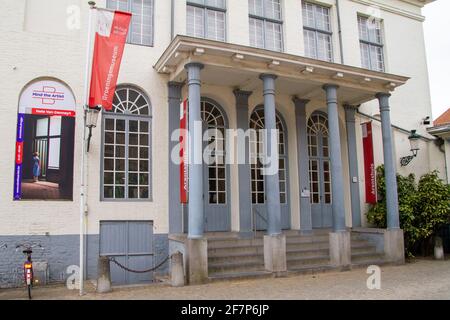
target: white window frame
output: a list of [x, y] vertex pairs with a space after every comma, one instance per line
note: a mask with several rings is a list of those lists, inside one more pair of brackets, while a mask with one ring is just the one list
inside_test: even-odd
[[[374, 20], [377, 29], [379, 33], [379, 42], [373, 41], [370, 37], [370, 33], [367, 34], [367, 39], [363, 39], [362, 32], [360, 26], [361, 20], [365, 20], [367, 31], [369, 27], [368, 24], [370, 18], [361, 14], [358, 14], [357, 18], [359, 37], [360, 43], [361, 65], [363, 67], [374, 71], [385, 72], [386, 66], [385, 60], [384, 45], [383, 41], [384, 37], [382, 29], [382, 22], [379, 18]], [[369, 52], [368, 61], [369, 65], [364, 65], [363, 54], [363, 45], [367, 45]], [[381, 55], [381, 61], [371, 55], [371, 48], [380, 49]], [[378, 68], [378, 63], [382, 63], [382, 68]]]
[[[153, 176], [152, 159], [152, 107], [150, 101], [145, 93], [141, 90], [133, 86], [127, 85], [123, 85], [116, 88], [113, 110], [109, 111], [103, 111], [102, 116], [101, 159], [100, 187], [100, 201], [112, 201], [119, 202], [123, 201], [134, 202], [149, 202], [153, 201], [152, 191], [152, 180]], [[147, 146], [139, 143], [131, 145], [132, 147], [137, 146], [138, 150], [137, 158], [129, 155], [130, 141], [129, 143], [130, 134], [138, 135], [141, 140], [141, 134], [147, 134], [139, 129], [136, 131], [131, 131], [129, 125], [131, 121], [136, 122], [148, 122], [148, 127]], [[137, 184], [132, 184], [131, 187], [137, 187], [139, 193], [139, 187], [148, 188], [148, 197], [142, 198], [138, 194], [138, 198], [129, 198], [129, 173], [137, 175], [138, 180]], [[116, 137], [117, 129], [106, 129], [106, 120], [113, 120], [116, 124], [118, 120], [125, 122], [125, 129], [118, 132], [125, 135], [124, 143], [116, 144]], [[148, 159], [144, 158], [148, 163], [148, 171], [141, 170], [140, 165], [141, 160], [140, 153], [140, 148], [148, 148]], [[129, 158], [133, 161], [138, 161], [138, 170], [129, 171]], [[124, 169], [117, 171], [115, 163], [117, 159], [125, 161]], [[105, 170], [105, 160], [114, 160], [113, 170]], [[148, 174], [148, 184], [140, 184], [139, 179], [140, 174]], [[124, 197], [115, 197], [116, 187], [124, 187]], [[105, 183], [105, 171], [113, 174], [113, 183]], [[105, 150], [106, 145], [114, 147], [114, 156], [107, 156]], [[115, 153], [118, 146], [126, 149], [123, 157], [117, 157]], [[105, 197], [105, 186], [109, 187], [113, 187], [113, 197]], [[114, 133], [114, 143], [106, 142], [105, 137], [106, 133]], [[120, 184], [116, 183], [116, 174], [124, 174], [124, 182]], [[116, 92], [126, 90], [126, 99], [121, 100]], [[137, 98], [130, 99], [130, 90], [137, 94]], [[137, 104], [143, 97], [145, 104], [139, 105]]]
[[[306, 54], [306, 50], [307, 46], [306, 41], [308, 40], [304, 36], [305, 55], [311, 58], [321, 60], [317, 55], [318, 49], [318, 41], [319, 35], [329, 36], [330, 40], [330, 57], [324, 61], [333, 62], [334, 60], [333, 35], [331, 19], [331, 8], [327, 6], [307, 1], [302, 1], [302, 6], [303, 28], [303, 34], [306, 31], [314, 33], [314, 45], [316, 53], [315, 57], [310, 56]], [[329, 30], [323, 29], [317, 26], [316, 12], [315, 7], [319, 7], [328, 10], [328, 20]], [[305, 5], [309, 5], [313, 6], [313, 18], [315, 26], [313, 27], [306, 24], [304, 20], [305, 14], [304, 15]]]
[[[281, 40], [279, 52], [284, 52], [284, 46], [283, 23], [282, 0], [278, 1], [280, 8], [280, 19], [272, 18], [266, 16], [266, 0], [261, 1], [263, 15], [260, 15], [249, 12], [249, 26], [252, 20], [254, 20], [262, 22], [263, 30], [263, 38], [262, 36], [263, 43], [262, 47], [258, 47], [256, 43], [255, 47], [270, 50], [274, 49], [268, 48], [267, 41], [267, 24], [271, 23], [279, 25], [280, 29], [280, 40]], [[273, 50], [276, 51], [278, 50]]]
[[[227, 9], [227, 4], [225, 0], [224, 1], [224, 7], [219, 7], [207, 5], [205, 0], [203, 4], [197, 2], [186, 0], [186, 7], [192, 7], [203, 10], [203, 34], [201, 38], [209, 39], [217, 41], [226, 42], [227, 40], [227, 13], [226, 15]], [[208, 12], [218, 12], [223, 13], [224, 17], [224, 35], [223, 39], [217, 39], [217, 37], [212, 37], [208, 33]], [[186, 34], [190, 36], [199, 37], [195, 35], [189, 35], [187, 26], [188, 22], [187, 15], [187, 9], [186, 12]]]
[[150, 28], [151, 26], [151, 31], [149, 35], [145, 33], [145, 36], [150, 36], [150, 43], [144, 43], [143, 38], [144, 34], [143, 27], [143, 6], [145, 0], [141, 0], [142, 3], [141, 8], [141, 13], [140, 20], [141, 18], [140, 29], [141, 41], [137, 42], [138, 41], [132, 41], [132, 35], [135, 28], [133, 23], [133, 19], [135, 19], [135, 15], [133, 12], [134, 0], [127, 0], [127, 8], [124, 10], [119, 4], [121, 3], [117, 0], [107, 0], [107, 8], [115, 10], [120, 10], [130, 12], [132, 16], [126, 41], [129, 44], [154, 47], [154, 19], [155, 15], [154, 14], [155, 10], [154, 5], [155, 5], [154, 0], [149, 0], [151, 8], [151, 11], [149, 15], [151, 19]]

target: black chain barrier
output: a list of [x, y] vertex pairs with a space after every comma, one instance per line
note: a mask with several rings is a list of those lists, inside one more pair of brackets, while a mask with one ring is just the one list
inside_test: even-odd
[[126, 271], [133, 273], [147, 273], [152, 272], [158, 269], [170, 259], [170, 256], [167, 256], [164, 260], [155, 267], [152, 268], [147, 270], [133, 270], [121, 264], [117, 261], [116, 261], [114, 257], [108, 257], [109, 261], [114, 263], [119, 267]]

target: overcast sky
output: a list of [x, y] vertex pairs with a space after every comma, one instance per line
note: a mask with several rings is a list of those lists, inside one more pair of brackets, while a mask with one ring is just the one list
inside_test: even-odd
[[450, 107], [450, 20], [447, 15], [450, 11], [450, 0], [438, 0], [424, 7], [423, 13], [426, 17], [425, 28], [425, 38], [428, 62], [433, 110], [433, 119], [435, 119]]

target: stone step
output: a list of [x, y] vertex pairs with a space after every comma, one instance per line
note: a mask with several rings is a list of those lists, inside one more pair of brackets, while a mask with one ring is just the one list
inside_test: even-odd
[[263, 239], [261, 238], [256, 238], [252, 239], [220, 239], [216, 240], [208, 241], [208, 249], [225, 248], [235, 247], [254, 246], [262, 246], [263, 244]]
[[319, 256], [329, 256], [329, 250], [328, 248], [318, 249], [311, 249], [313, 250], [307, 249], [300, 248], [296, 249], [293, 249], [287, 250], [286, 255], [288, 261], [293, 260], [299, 258], [308, 258], [312, 257], [313, 258]]
[[218, 257], [234, 255], [247, 254], [251, 255], [254, 254], [260, 254], [262, 255], [264, 251], [263, 245], [259, 245], [261, 246], [244, 246], [232, 247], [212, 248], [208, 248], [208, 257]]
[[364, 253], [352, 253], [352, 258], [351, 256], [352, 262], [353, 263], [358, 263], [379, 262], [384, 260], [384, 254], [380, 253], [366, 252], [362, 252]]
[[303, 257], [291, 258], [287, 258], [287, 264], [288, 270], [294, 268], [311, 266], [322, 265], [328, 265], [329, 263], [329, 255], [314, 255], [316, 256]]
[[292, 266], [288, 267], [288, 273], [291, 274], [306, 274], [310, 275], [327, 272], [333, 271], [337, 268], [335, 268], [329, 264], [319, 264], [317, 265], [297, 266]]
[[263, 254], [249, 254], [243, 253], [237, 252], [239, 253], [228, 254], [230, 255], [212, 256], [208, 256], [208, 264], [214, 264], [212, 265], [221, 264], [225, 264], [231, 262], [239, 262], [243, 263], [252, 262], [259, 263], [264, 262], [264, 258]]
[[247, 272], [260, 271], [264, 271], [264, 262], [262, 259], [261, 261], [247, 262], [239, 262], [232, 261], [234, 262], [220, 263], [214, 263], [208, 264], [208, 272], [211, 274], [222, 273], [226, 274], [237, 273]]
[[286, 238], [286, 242], [287, 244], [304, 243], [320, 243], [324, 242], [328, 243], [329, 241], [329, 237], [326, 235], [322, 236], [298, 236], [288, 237]]
[[369, 245], [352, 245], [351, 250], [353, 256], [353, 254], [362, 253], [366, 253], [375, 254], [377, 253], [377, 249], [375, 246]]
[[273, 276], [274, 275], [270, 272], [264, 271], [255, 271], [251, 272], [247, 272], [227, 273], [213, 273], [209, 275], [209, 278], [211, 282], [215, 282], [227, 280], [242, 280], [253, 279], [268, 278], [272, 278]]
[[287, 251], [298, 250], [302, 249], [305, 250], [318, 250], [325, 249], [329, 248], [329, 243], [327, 242], [315, 242], [313, 243], [287, 243], [286, 245], [286, 249]]

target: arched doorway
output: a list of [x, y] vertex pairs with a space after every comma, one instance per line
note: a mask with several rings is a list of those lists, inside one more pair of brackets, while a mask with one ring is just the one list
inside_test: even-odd
[[209, 232], [222, 231], [231, 231], [231, 225], [229, 187], [229, 168], [226, 162], [226, 151], [225, 149], [226, 139], [225, 131], [227, 127], [227, 120], [224, 111], [215, 101], [206, 98], [202, 98], [201, 103], [201, 113], [203, 124], [203, 131], [207, 138], [205, 142], [205, 150], [209, 156], [208, 162], [204, 164], [204, 202], [205, 224], [205, 231]]
[[[265, 181], [261, 171], [263, 166], [260, 160], [263, 150], [263, 143], [260, 139], [260, 134], [251, 135], [250, 144], [251, 168], [252, 202], [253, 220], [257, 230], [266, 230], [268, 222], [267, 217], [265, 190]], [[282, 229], [290, 229], [290, 223], [289, 195], [288, 176], [288, 161], [287, 138], [287, 130], [281, 116], [278, 112], [276, 115], [276, 124], [279, 136], [279, 176], [280, 194], [281, 216], [281, 225]], [[250, 117], [250, 128], [257, 132], [265, 128], [264, 121], [264, 109], [258, 106], [252, 113]]]
[[308, 120], [308, 142], [309, 164], [310, 190], [310, 195], [312, 222], [313, 228], [328, 228], [332, 226], [332, 201], [331, 178], [331, 169], [329, 149], [329, 140], [328, 119], [326, 114], [321, 112], [314, 112]]

